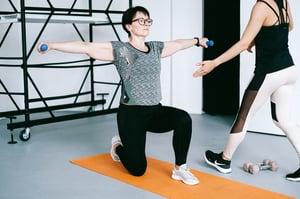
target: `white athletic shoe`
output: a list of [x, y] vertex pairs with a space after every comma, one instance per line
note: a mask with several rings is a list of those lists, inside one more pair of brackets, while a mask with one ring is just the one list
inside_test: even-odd
[[115, 146], [118, 145], [122, 145], [121, 141], [119, 136], [118, 135], [113, 137], [112, 138], [112, 142], [111, 140], [112, 146], [111, 144], [111, 149], [110, 153], [112, 158], [115, 162], [120, 162], [120, 158], [119, 157], [116, 153], [115, 150]]
[[189, 170], [189, 169], [186, 164], [184, 164], [180, 166], [179, 169], [174, 168], [172, 174], [172, 178], [176, 180], [180, 180], [184, 182], [186, 184], [191, 185], [195, 185], [199, 183], [199, 181]]

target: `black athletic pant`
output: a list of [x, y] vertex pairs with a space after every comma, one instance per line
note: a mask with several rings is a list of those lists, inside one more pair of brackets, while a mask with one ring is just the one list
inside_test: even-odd
[[175, 165], [181, 165], [186, 163], [187, 155], [189, 148], [191, 137], [192, 120], [188, 113], [182, 110], [171, 107], [163, 106], [161, 104], [153, 106], [130, 106], [121, 104], [117, 114], [117, 119], [119, 134], [123, 146], [117, 147], [116, 152], [125, 168], [133, 175], [138, 176], [143, 175], [146, 170], [147, 164], [145, 152], [146, 136], [146, 132], [161, 133], [173, 130], [173, 147], [175, 154]]

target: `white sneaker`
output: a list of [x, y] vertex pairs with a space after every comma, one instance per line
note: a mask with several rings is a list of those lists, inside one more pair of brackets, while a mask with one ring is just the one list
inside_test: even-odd
[[172, 174], [172, 178], [176, 180], [180, 180], [184, 182], [186, 184], [191, 185], [195, 185], [199, 183], [199, 181], [189, 170], [189, 169], [186, 164], [184, 164], [180, 166], [179, 169], [174, 168]]
[[120, 158], [119, 157], [116, 153], [115, 148], [116, 145], [122, 145], [121, 141], [119, 136], [118, 135], [113, 137], [112, 138], [112, 142], [111, 140], [112, 146], [111, 144], [111, 149], [110, 153], [112, 158], [115, 162], [120, 162]]

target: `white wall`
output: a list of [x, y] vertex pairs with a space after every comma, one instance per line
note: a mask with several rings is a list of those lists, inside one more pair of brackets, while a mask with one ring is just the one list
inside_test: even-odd
[[[202, 113], [202, 82], [201, 78], [195, 79], [191, 76], [195, 68], [195, 63], [202, 59], [202, 49], [194, 47], [179, 53], [172, 57], [163, 59], [162, 64], [162, 86], [163, 98], [162, 103], [166, 105], [172, 105], [186, 110], [191, 113]], [[132, 4], [145, 6], [150, 11], [151, 17], [154, 21], [148, 40], [159, 40], [164, 41], [179, 38], [192, 38], [196, 36], [202, 37], [202, 2], [197, 0], [190, 0], [188, 3], [174, 0], [163, 0], [165, 1], [153, 0], [149, 1], [143, 0], [134, 0]], [[30, 69], [32, 75], [44, 96], [59, 95], [77, 91], [83, 75], [85, 71], [84, 69], [64, 70], [57, 71], [52, 69], [37, 69], [39, 70]], [[54, 41], [75, 40], [79, 39], [69, 24], [63, 25], [52, 24], [47, 27], [46, 32], [42, 35], [41, 40]], [[23, 90], [22, 73], [21, 69], [11, 69], [0, 67], [0, 78], [11, 90], [19, 92]], [[29, 63], [43, 63], [49, 61], [69, 60], [81, 58], [85, 58], [85, 56], [73, 55], [57, 52], [52, 52], [42, 56], [34, 52]], [[13, 34], [10, 34], [8, 40], [0, 49], [1, 56], [6, 55], [5, 53], [17, 52], [20, 56], [20, 29], [18, 25], [14, 25]], [[114, 67], [98, 70], [96, 76], [100, 80], [116, 80], [118, 77]], [[100, 41], [113, 40], [111, 30], [97, 27], [95, 41]], [[5, 96], [0, 96], [0, 112], [15, 109], [10, 100]], [[39, 24], [30, 24], [28, 30], [28, 43], [34, 38], [41, 27]], [[115, 0], [113, 6], [115, 9], [126, 9], [127, 1], [121, 0]], [[65, 1], [54, 1], [56, 6], [70, 5], [72, 1], [67, 0]], [[80, 25], [80, 28], [87, 39], [88, 31], [84, 25]], [[1, 6], [1, 10], [9, 9], [9, 3], [3, 2]], [[108, 0], [97, 1], [97, 6], [106, 5]], [[17, 97], [17, 102], [22, 107], [23, 101], [23, 97]], [[120, 29], [122, 40], [127, 40], [126, 34]], [[5, 26], [0, 25], [0, 35], [4, 34]], [[38, 96], [31, 88], [31, 96]], [[86, 6], [85, 1], [81, 0], [82, 7]], [[98, 92], [107, 92], [101, 88]], [[35, 2], [28, 0], [28, 5]], [[89, 84], [84, 87], [89, 90]], [[115, 106], [118, 106], [116, 101]]]
[[[191, 113], [202, 113], [202, 78], [193, 78], [192, 73], [196, 70], [195, 63], [196, 63], [202, 60], [202, 48], [193, 47], [185, 51], [179, 53], [172, 57], [172, 90], [172, 97], [171, 101], [174, 106], [182, 108], [186, 110]], [[202, 1], [196, 0], [182, 1], [177, 1], [173, 0], [172, 11], [172, 39], [179, 38], [192, 38], [196, 36], [200, 38], [203, 37], [202, 22], [203, 21], [202, 14]]]
[[[266, 133], [275, 134], [283, 134], [273, 123], [271, 118], [270, 107], [269, 103], [266, 103], [262, 108], [255, 116], [251, 122], [249, 129], [250, 131]], [[300, 26], [299, 22], [300, 14], [299, 10], [300, 5], [300, 1], [296, 0], [290, 0], [291, 8], [292, 9], [295, 26], [294, 30], [290, 34], [289, 44], [292, 56], [293, 56], [296, 67], [299, 65], [299, 56], [297, 56], [299, 51], [300, 41], [299, 37], [300, 31]], [[240, 77], [241, 85], [241, 91], [240, 95], [242, 99], [242, 97], [244, 90], [248, 83], [251, 77], [252, 73], [254, 69], [254, 54], [255, 53], [251, 54], [247, 52], [241, 53], [241, 79]], [[254, 1], [248, 2], [250, 1], [241, 1], [241, 34], [244, 29], [249, 18], [251, 9], [253, 5]], [[293, 104], [294, 106], [292, 110], [293, 111], [292, 115], [295, 122], [299, 123], [300, 109], [300, 103], [299, 105], [300, 97], [300, 83], [299, 80], [295, 92], [295, 96]], [[299, 78], [300, 76], [300, 71], [298, 70]]]

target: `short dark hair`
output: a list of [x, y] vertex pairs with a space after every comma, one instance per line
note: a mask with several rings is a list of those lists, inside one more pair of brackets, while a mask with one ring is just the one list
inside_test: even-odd
[[139, 12], [140, 12], [144, 14], [150, 18], [150, 16], [149, 11], [145, 8], [141, 6], [137, 6], [129, 8], [124, 12], [124, 13], [122, 17], [122, 25], [123, 29], [127, 32], [129, 38], [131, 36], [129, 31], [127, 30], [126, 26], [127, 24], [131, 24], [133, 19], [138, 11]]

